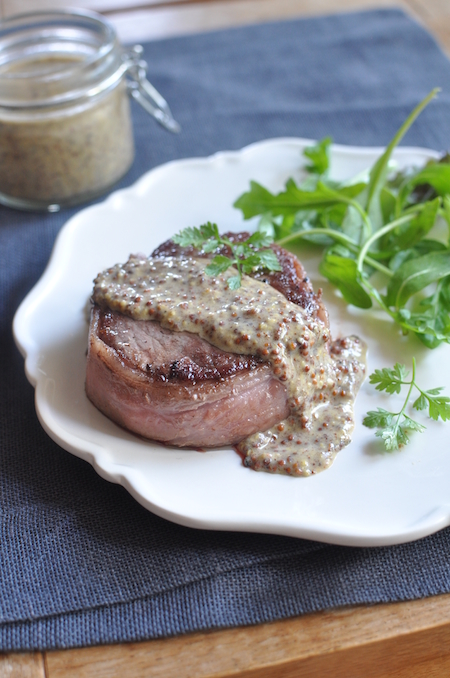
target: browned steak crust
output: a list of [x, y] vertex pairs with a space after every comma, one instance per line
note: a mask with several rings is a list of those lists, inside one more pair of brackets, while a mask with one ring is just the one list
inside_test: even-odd
[[256, 369], [263, 361], [257, 357], [229, 353], [213, 346], [196, 335], [185, 332], [175, 332], [161, 327], [157, 322], [146, 320], [140, 321], [134, 320], [118, 312], [114, 312], [108, 309], [98, 309], [97, 337], [106, 345], [113, 349], [127, 367], [139, 370], [149, 378], [164, 382], [188, 381], [195, 382], [221, 380], [232, 375]]

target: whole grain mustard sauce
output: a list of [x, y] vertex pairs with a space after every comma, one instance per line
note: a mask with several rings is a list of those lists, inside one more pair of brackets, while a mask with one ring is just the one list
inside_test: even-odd
[[[94, 97], [77, 100], [73, 104], [33, 107], [32, 103], [53, 94], [54, 83], [36, 83], [32, 81], [33, 70], [37, 75], [59, 73], [57, 69], [80, 61], [76, 58], [56, 56], [52, 58], [42, 58], [22, 63], [15, 69], [20, 73], [22, 69], [26, 76], [23, 86], [31, 103], [29, 108], [15, 109], [0, 106], [0, 191], [7, 196], [17, 199], [47, 201], [58, 203], [87, 198], [115, 183], [129, 168], [133, 160], [134, 146], [126, 83], [122, 80], [114, 87]], [[0, 75], [14, 74], [14, 65], [0, 66]]]
[[296, 476], [308, 476], [326, 469], [331, 465], [338, 451], [349, 443], [354, 424], [353, 404], [365, 373], [365, 344], [354, 336], [332, 342], [328, 328], [319, 320], [313, 318], [269, 285], [244, 275], [240, 289], [232, 291], [228, 288], [227, 279], [237, 271], [232, 268], [216, 278], [204, 273], [209, 260], [188, 258], [145, 258], [132, 255], [126, 264], [119, 264], [98, 275], [95, 281], [93, 299], [99, 305], [140, 320], [156, 320], [166, 329], [194, 333], [224, 351], [258, 356], [271, 365], [274, 376], [286, 386], [290, 412], [288, 418], [268, 430], [251, 435], [239, 443], [237, 448], [244, 458], [244, 465], [253, 469]]

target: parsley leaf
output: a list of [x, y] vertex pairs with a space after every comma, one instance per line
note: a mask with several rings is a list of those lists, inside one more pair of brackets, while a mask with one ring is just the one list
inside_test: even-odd
[[215, 255], [205, 269], [206, 275], [217, 276], [225, 272], [233, 265], [237, 270], [237, 275], [232, 275], [227, 279], [228, 287], [233, 290], [238, 289], [241, 285], [243, 273], [250, 274], [261, 269], [266, 269], [270, 271], [280, 271], [281, 267], [275, 252], [271, 249], [259, 249], [268, 247], [274, 241], [269, 229], [264, 228], [254, 233], [246, 240], [242, 242], [234, 242], [227, 238], [220, 236], [218, 226], [210, 221], [198, 227], [187, 227], [171, 238], [174, 242], [183, 247], [191, 246], [205, 253], [212, 253], [225, 245], [231, 252], [231, 257], [220, 254]]
[[210, 264], [206, 267], [205, 272], [209, 275], [216, 276], [226, 271], [232, 265], [232, 261], [228, 257], [220, 255], [216, 255], [212, 260]]
[[217, 225], [209, 222], [199, 227], [188, 227], [172, 238], [173, 241], [183, 247], [191, 245], [197, 248], [201, 247], [205, 242], [211, 239], [214, 241], [218, 242], [220, 236], [218, 230]]
[[408, 373], [404, 365], [396, 363], [393, 368], [383, 368], [380, 370], [375, 370], [375, 372], [370, 375], [369, 380], [370, 384], [376, 384], [376, 390], [382, 391], [384, 390], [391, 394], [396, 393], [400, 393], [402, 384], [404, 384]]
[[429, 411], [429, 415], [432, 419], [437, 420], [440, 418], [445, 421], [450, 419], [450, 398], [442, 396], [432, 396], [428, 390], [424, 395], [428, 401]]
[[408, 416], [405, 411], [414, 388], [419, 392], [419, 396], [412, 405], [418, 411], [425, 410], [428, 406], [428, 414], [431, 419], [436, 420], [440, 418], [445, 421], [450, 419], [450, 398], [440, 394], [444, 387], [439, 387], [425, 391], [420, 388], [416, 381], [416, 363], [413, 357], [412, 377], [408, 380], [409, 373], [404, 365], [396, 363], [393, 368], [384, 368], [371, 374], [369, 378], [370, 383], [375, 385], [375, 389], [392, 394], [400, 394], [403, 386], [409, 386], [403, 406], [399, 412], [391, 412], [382, 408], [368, 412], [363, 420], [363, 426], [377, 429], [375, 435], [382, 439], [386, 450], [391, 451], [408, 444], [409, 440], [408, 432], [422, 432], [426, 429], [424, 425]]
[[364, 425], [369, 428], [385, 428], [389, 427], [392, 423], [394, 416], [392, 413], [382, 408], [377, 408], [377, 411], [369, 411], [363, 421]]

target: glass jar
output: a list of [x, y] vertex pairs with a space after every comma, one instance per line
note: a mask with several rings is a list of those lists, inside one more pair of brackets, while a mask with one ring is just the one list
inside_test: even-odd
[[126, 173], [133, 161], [134, 149], [128, 92], [162, 124], [172, 131], [179, 131], [165, 101], [146, 79], [146, 64], [141, 59], [142, 49], [139, 45], [127, 52], [122, 49], [113, 27], [96, 14], [88, 12], [43, 11], [9, 18], [0, 22], [0, 203], [21, 209], [43, 209], [52, 211], [92, 199], [104, 193]]

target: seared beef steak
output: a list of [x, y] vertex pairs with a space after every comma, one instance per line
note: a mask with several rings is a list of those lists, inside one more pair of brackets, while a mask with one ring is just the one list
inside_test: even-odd
[[[91, 319], [86, 384], [87, 395], [100, 411], [121, 426], [144, 437], [179, 446], [201, 447], [234, 444], [253, 433], [266, 430], [286, 418], [289, 412], [286, 387], [274, 375], [270, 366], [258, 357], [229, 353], [216, 348], [195, 334], [166, 330], [153, 320], [136, 320], [111, 309], [94, 306]], [[269, 284], [305, 310], [307, 314], [327, 323], [326, 311], [315, 294], [302, 266], [295, 256], [274, 245], [282, 268], [281, 272], [257, 273], [254, 277]], [[180, 247], [169, 241], [158, 248], [151, 256], [200, 256], [197, 251]], [[226, 234], [237, 239], [246, 239], [248, 234]]]
[[154, 321], [137, 321], [119, 313], [107, 311], [95, 307], [92, 311], [86, 384], [86, 392], [91, 401], [108, 417], [125, 428], [144, 437], [180, 446], [203, 447], [235, 443], [250, 434], [272, 426], [287, 416], [288, 410], [285, 388], [274, 376], [268, 365], [250, 357], [222, 352], [192, 333], [167, 331]]

